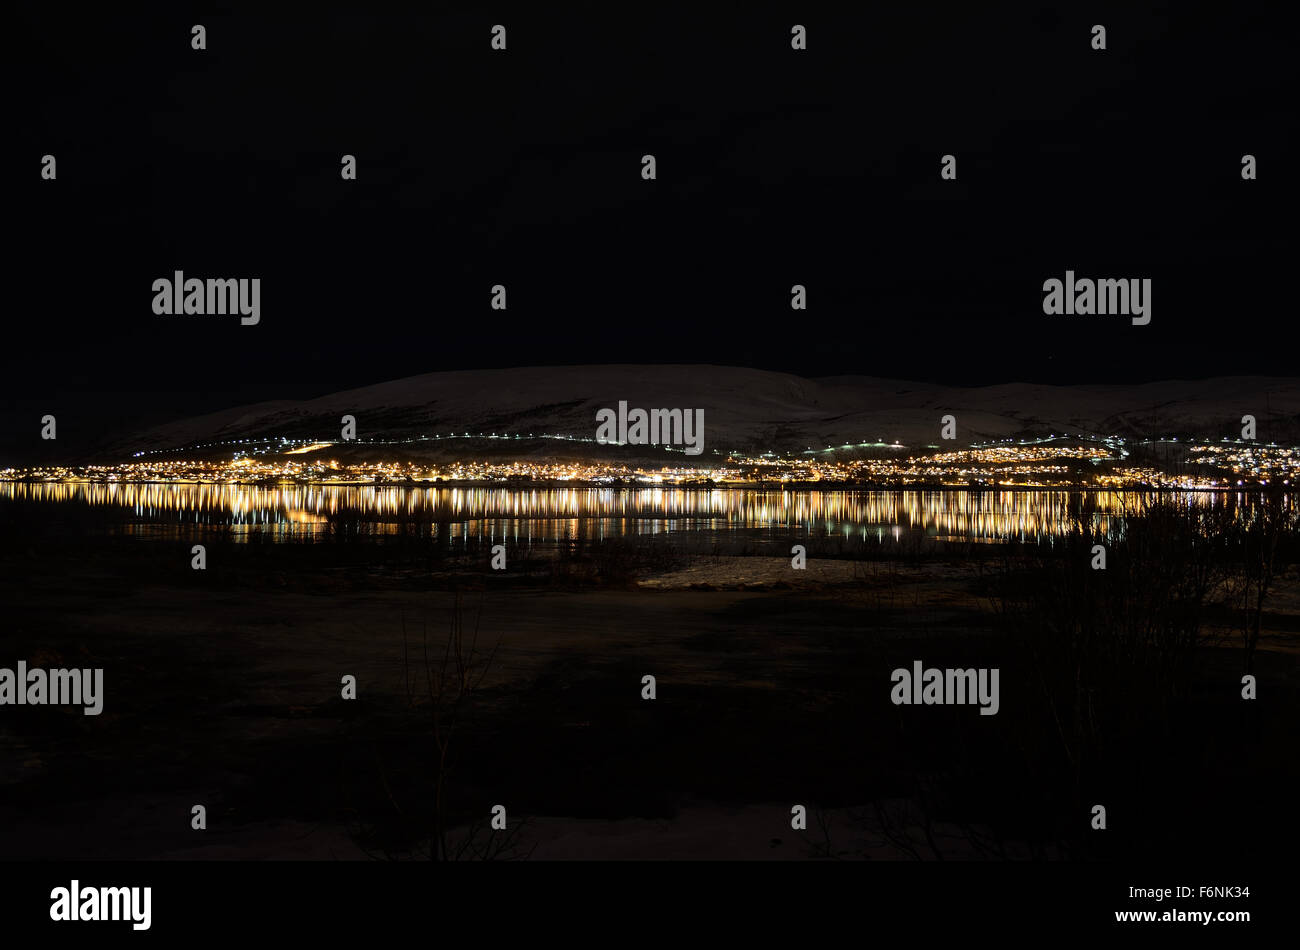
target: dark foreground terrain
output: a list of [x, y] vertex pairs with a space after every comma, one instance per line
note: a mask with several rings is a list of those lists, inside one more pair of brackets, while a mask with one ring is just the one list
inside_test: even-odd
[[[80, 707], [0, 707], [0, 854], [10, 858], [427, 858], [432, 851], [452, 858], [1116, 858], [1232, 855], [1239, 859], [1286, 854], [1295, 779], [1300, 576], [1283, 566], [1270, 589], [1257, 650], [1247, 659], [1238, 615], [1213, 595], [1190, 608], [1156, 576], [1120, 561], [1077, 582], [1129, 586], [1085, 622], [1055, 586], [1063, 577], [1038, 551], [970, 547], [858, 557], [811, 544], [808, 570], [797, 573], [779, 549], [688, 555], [662, 547], [512, 555], [508, 572], [487, 570], [488, 555], [445, 557], [428, 544], [262, 544], [207, 538], [208, 570], [190, 570], [190, 538], [144, 541], [10, 521], [0, 562], [0, 666], [104, 667], [104, 713], [85, 717]], [[981, 717], [977, 706], [894, 706], [890, 673], [917, 660], [936, 667], [1000, 667], [1000, 713]], [[1258, 700], [1240, 698], [1246, 662], [1258, 677]], [[494, 805], [506, 807], [507, 831], [488, 827]], [[791, 829], [792, 806], [807, 807], [807, 830]], [[193, 805], [206, 806], [207, 830], [191, 828]], [[1107, 829], [1091, 828], [1093, 805], [1107, 807]], [[342, 677], [356, 677], [356, 699], [342, 699]], [[656, 699], [642, 699], [644, 675], [656, 677]]]

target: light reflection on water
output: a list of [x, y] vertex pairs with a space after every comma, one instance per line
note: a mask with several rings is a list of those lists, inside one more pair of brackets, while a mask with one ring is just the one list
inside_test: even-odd
[[[397, 487], [93, 482], [0, 482], [0, 499], [82, 506], [120, 513], [123, 533], [149, 536], [138, 525], [231, 527], [236, 535], [255, 532], [270, 540], [304, 540], [328, 536], [342, 526], [361, 535], [399, 534], [415, 523], [467, 539], [510, 537], [533, 542], [582, 537], [590, 539], [685, 533], [723, 534], [758, 529], [879, 540], [920, 534], [937, 539], [1040, 542], [1063, 534], [1086, 502], [1088, 522], [1105, 534], [1121, 533], [1125, 514], [1138, 510], [1151, 495], [1143, 492], [900, 490], [874, 491], [829, 490], [675, 489]], [[1198, 506], [1248, 507], [1249, 496], [1208, 492], [1178, 492], [1172, 496]]]

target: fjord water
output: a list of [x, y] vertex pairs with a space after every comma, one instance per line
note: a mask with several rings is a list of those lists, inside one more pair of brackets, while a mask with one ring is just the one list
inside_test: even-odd
[[[263, 542], [328, 540], [344, 531], [351, 537], [449, 533], [451, 542], [501, 540], [540, 545], [575, 539], [595, 540], [662, 536], [703, 541], [756, 533], [772, 536], [823, 536], [865, 541], [912, 540], [1047, 543], [1079, 524], [1110, 536], [1122, 532], [1126, 517], [1141, 510], [1154, 493], [1053, 490], [780, 490], [747, 488], [455, 487], [208, 483], [51, 481], [0, 483], [0, 504], [20, 507], [36, 518], [60, 519], [79, 511], [103, 531], [148, 539], [217, 528], [230, 537]], [[1244, 509], [1252, 503], [1250, 495], [1219, 492], [1172, 492], [1189, 504]]]

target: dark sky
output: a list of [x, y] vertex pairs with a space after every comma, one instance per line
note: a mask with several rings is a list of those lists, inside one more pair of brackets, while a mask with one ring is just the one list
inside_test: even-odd
[[[694, 4], [565, 5], [562, 12], [497, 8], [416, 16], [314, 11], [271, 19], [255, 7], [87, 15], [43, 3], [19, 7], [10, 28], [20, 80], [10, 88], [18, 134], [6, 137], [9, 308], [3, 356], [6, 413], [90, 404], [107, 419], [180, 415], [270, 396], [307, 396], [438, 369], [592, 362], [719, 362], [815, 375], [858, 373], [966, 384], [1008, 381], [1096, 382], [1295, 372], [1294, 193], [1293, 35], [1258, 7], [1080, 5], [1077, 9], [891, 13], [799, 4], [724, 5], [707, 15]], [[262, 324], [243, 328], [234, 317], [162, 318], [151, 313], [151, 282], [180, 268], [190, 276], [262, 278]], [[1041, 282], [1070, 268], [1081, 276], [1153, 278], [1152, 324], [1134, 328], [1125, 317], [1044, 317]], [[489, 287], [508, 285], [508, 313], [489, 310]], [[1240, 180], [1240, 155], [1258, 155], [1260, 181]], [[808, 285], [809, 311], [789, 310], [791, 284]], [[957, 154], [959, 180], [939, 181], [941, 154]], [[808, 26], [809, 50], [790, 50], [790, 24]], [[341, 154], [358, 155], [359, 180], [340, 180]], [[509, 50], [489, 50], [489, 28], [507, 25]], [[39, 180], [42, 154], [57, 155], [58, 181]], [[657, 156], [658, 181], [640, 180], [641, 154]], [[1108, 27], [1108, 50], [1090, 49], [1092, 23]], [[208, 50], [190, 49], [191, 24], [207, 26]]]

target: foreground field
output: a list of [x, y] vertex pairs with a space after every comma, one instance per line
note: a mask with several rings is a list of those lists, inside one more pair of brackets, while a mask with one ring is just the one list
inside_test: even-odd
[[[992, 606], [989, 563], [979, 560], [811, 561], [807, 571], [791, 572], [788, 557], [704, 557], [608, 585], [499, 580], [466, 564], [443, 564], [437, 572], [368, 570], [289, 550], [204, 573], [177, 568], [169, 544], [52, 544], [6, 556], [1, 577], [7, 662], [105, 668], [106, 708], [97, 718], [67, 707], [0, 709], [0, 851], [12, 858], [348, 858], [424, 856], [438, 825], [462, 857], [605, 858], [1047, 858], [1213, 849], [1213, 835], [1187, 837], [1197, 818], [1252, 800], [1260, 850], [1285, 786], [1295, 778], [1296, 644], [1300, 628], [1300, 585], [1291, 574], [1278, 579], [1256, 663], [1261, 698], [1252, 707], [1238, 696], [1241, 659], [1230, 640], [1198, 649], [1188, 692], [1159, 720], [1144, 703], [1108, 712], [1131, 729], [1106, 747], [1123, 768], [1100, 763], [1078, 789], [1064, 789], [1033, 700], [1032, 672]], [[939, 667], [1002, 667], [1002, 712], [984, 719], [973, 707], [899, 707], [890, 703], [890, 672], [917, 659]], [[443, 804], [434, 812], [437, 747], [429, 686], [453, 622], [478, 642], [470, 663], [483, 675], [450, 741]], [[1087, 839], [1087, 803], [1104, 798], [1114, 822], [1105, 839]], [[1134, 774], [1130, 744], [1150, 737], [1150, 772]], [[497, 803], [508, 809], [510, 834], [492, 836], [486, 822]], [[791, 807], [807, 806], [807, 830], [791, 829]], [[194, 804], [207, 807], [207, 830], [190, 828]], [[341, 698], [343, 676], [356, 677], [356, 700]], [[656, 678], [656, 699], [641, 698], [646, 674]], [[1119, 694], [1096, 699], [1102, 705], [1128, 702]]]

